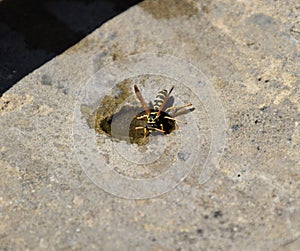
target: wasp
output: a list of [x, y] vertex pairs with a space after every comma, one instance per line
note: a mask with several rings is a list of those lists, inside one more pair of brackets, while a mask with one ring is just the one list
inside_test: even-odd
[[139, 126], [135, 127], [136, 130], [143, 129], [144, 131], [144, 138], [150, 134], [155, 131], [160, 132], [164, 134], [170, 133], [175, 127], [176, 121], [186, 123], [176, 119], [171, 116], [168, 111], [176, 109], [179, 109], [193, 105], [191, 104], [186, 104], [182, 106], [173, 106], [168, 108], [164, 110], [166, 104], [169, 99], [170, 95], [174, 88], [174, 85], [169, 92], [165, 89], [159, 91], [153, 103], [153, 109], [150, 109], [146, 103], [138, 87], [135, 84], [134, 87], [135, 93], [143, 108], [145, 110], [134, 117], [138, 120], [146, 120], [146, 126]]

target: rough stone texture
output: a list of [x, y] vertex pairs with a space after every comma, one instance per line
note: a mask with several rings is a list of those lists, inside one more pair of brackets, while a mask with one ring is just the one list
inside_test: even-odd
[[[153, 0], [144, 2], [108, 22], [76, 45], [23, 79], [5, 94], [0, 101], [0, 152], [1, 177], [0, 245], [2, 250], [83, 250], [292, 250], [300, 250], [300, 154], [300, 94], [299, 69], [300, 37], [299, 28], [300, 6], [297, 1], [199, 1]], [[80, 89], [95, 72], [107, 63], [123, 59], [130, 55], [145, 52], [173, 55], [189, 61], [203, 72], [214, 86], [223, 105], [227, 121], [226, 146], [217, 171], [205, 184], [199, 185], [194, 172], [175, 189], [156, 198], [145, 200], [129, 200], [113, 196], [97, 187], [84, 173], [74, 153], [72, 133], [73, 111]]]

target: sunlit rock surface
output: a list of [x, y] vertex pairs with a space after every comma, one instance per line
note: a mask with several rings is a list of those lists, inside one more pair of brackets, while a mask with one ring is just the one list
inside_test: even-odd
[[[148, 0], [134, 7], [106, 23], [73, 47], [27, 76], [4, 94], [0, 101], [0, 146], [1, 188], [0, 192], [1, 250], [83, 250], [299, 250], [300, 222], [300, 154], [300, 117], [299, 74], [300, 34], [299, 26], [300, 6], [297, 1], [202, 1]], [[182, 116], [187, 124], [177, 122], [179, 129], [165, 136], [154, 135], [148, 143], [139, 145], [110, 134], [110, 124], [104, 128], [99, 128], [99, 122], [118, 112], [125, 105], [142, 108], [134, 95], [133, 84], [138, 84], [148, 105], [155, 98], [157, 90], [175, 86], [173, 93], [174, 103], [194, 100], [195, 110]], [[213, 149], [214, 132], [218, 133], [218, 128], [225, 128], [224, 142], [215, 156], [219, 164], [199, 182], [206, 160]], [[168, 183], [169, 164], [181, 162], [179, 172], [187, 168], [185, 178], [169, 190], [165, 181], [152, 188], [151, 178], [165, 175]], [[89, 173], [85, 168], [92, 168], [92, 160], [98, 153], [102, 162], [113, 170], [113, 175], [101, 170]], [[154, 198], [137, 200], [124, 198], [123, 194], [136, 195], [134, 183], [138, 180], [146, 180], [139, 192]], [[119, 66], [118, 71], [111, 72], [101, 79], [102, 69], [111, 69], [106, 65]], [[150, 61], [142, 66], [127, 59], [136, 56]], [[215, 114], [224, 114], [224, 124], [214, 124]], [[216, 96], [196, 93], [197, 88], [206, 91], [208, 85]], [[101, 88], [101, 80], [116, 84], [113, 89]], [[83, 88], [95, 84], [95, 90], [90, 90], [89, 96], [83, 97]], [[132, 179], [127, 188], [119, 180], [119, 176]], [[86, 124], [79, 136], [76, 124], [78, 120]], [[175, 60], [151, 62], [151, 58], [163, 58], [167, 56]], [[96, 149], [85, 158], [85, 151], [89, 151], [89, 141]], [[191, 157], [195, 158], [194, 166], [183, 165]], [[186, 83], [184, 79], [200, 77], [198, 82]], [[191, 152], [178, 152], [185, 143]], [[116, 124], [123, 126], [123, 117], [119, 116]], [[102, 189], [101, 180], [110, 185], [107, 189]], [[78, 150], [80, 140], [88, 143]], [[147, 65], [153, 67], [153, 76], [149, 73]], [[216, 109], [211, 109], [207, 104], [217, 104]], [[195, 70], [201, 72], [200, 76], [193, 75]], [[192, 135], [192, 125], [198, 133]], [[118, 83], [113, 81], [116, 76], [120, 78]], [[194, 136], [199, 144], [193, 144]], [[125, 78], [131, 70], [132, 76]], [[161, 75], [157, 68], [163, 68]], [[105, 144], [112, 147], [103, 149]], [[151, 154], [146, 159], [143, 154]], [[158, 155], [158, 160], [150, 157]], [[155, 147], [161, 144], [166, 148]], [[134, 156], [130, 151], [138, 153]]]

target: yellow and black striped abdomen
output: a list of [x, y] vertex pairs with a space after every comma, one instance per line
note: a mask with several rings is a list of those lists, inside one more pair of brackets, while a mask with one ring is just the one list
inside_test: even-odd
[[166, 89], [159, 91], [154, 101], [154, 102], [153, 106], [154, 110], [158, 111], [164, 100], [168, 93]]

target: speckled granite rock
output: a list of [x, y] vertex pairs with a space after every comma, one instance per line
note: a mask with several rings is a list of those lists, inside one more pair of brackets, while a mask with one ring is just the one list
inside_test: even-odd
[[[255, 250], [300, 250], [300, 220], [300, 126], [299, 60], [300, 50], [299, 24], [300, 8], [298, 1], [200, 1], [153, 0], [144, 2], [108, 22], [72, 48], [26, 77], [6, 93], [0, 100], [0, 152], [1, 180], [0, 205], [1, 233], [0, 245], [2, 250], [50, 250]], [[125, 60], [132, 55], [141, 55], [141, 53], [151, 53], [155, 55], [168, 55], [188, 61], [200, 70], [214, 88], [223, 107], [227, 123], [225, 149], [215, 173], [204, 183], [199, 183], [199, 175], [197, 167], [175, 188], [166, 193], [152, 199], [132, 200], [118, 197], [104, 191], [88, 178], [78, 161], [74, 138], [74, 110], [82, 94], [81, 90], [99, 70], [109, 63]], [[82, 117], [91, 113], [91, 107], [81, 106]], [[133, 94], [131, 89], [125, 88], [117, 98]], [[176, 83], [173, 96], [179, 95], [181, 90]], [[112, 98], [107, 94], [105, 101], [113, 105]], [[208, 108], [208, 118], [215, 116]], [[192, 73], [187, 71], [182, 79]], [[147, 79], [140, 79], [147, 86]], [[195, 105], [195, 112], [201, 108]]]

